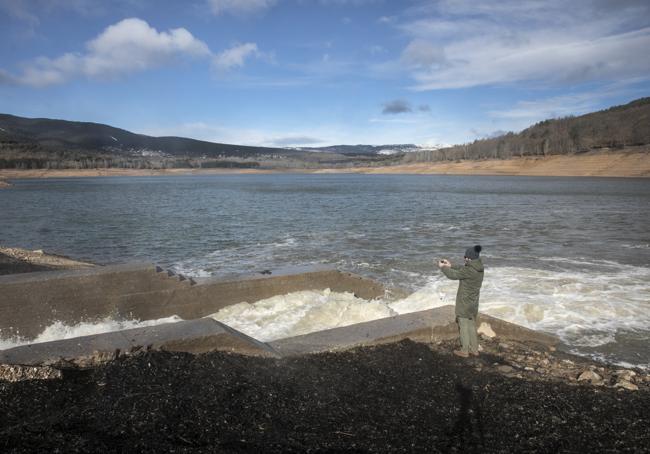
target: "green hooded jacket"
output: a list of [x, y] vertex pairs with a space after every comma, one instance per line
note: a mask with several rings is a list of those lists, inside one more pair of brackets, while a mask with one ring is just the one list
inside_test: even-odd
[[447, 278], [454, 280], [460, 280], [456, 298], [455, 313], [457, 317], [468, 318], [476, 318], [478, 311], [479, 299], [480, 291], [484, 275], [484, 267], [480, 258], [475, 260], [471, 260], [467, 265], [440, 268]]

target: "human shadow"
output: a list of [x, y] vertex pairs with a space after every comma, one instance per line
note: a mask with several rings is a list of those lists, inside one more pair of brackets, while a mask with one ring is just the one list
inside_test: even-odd
[[474, 393], [473, 389], [457, 382], [455, 388], [458, 395], [459, 411], [456, 420], [450, 432], [451, 438], [463, 451], [477, 451], [483, 448], [485, 444], [483, 417], [480, 404]]

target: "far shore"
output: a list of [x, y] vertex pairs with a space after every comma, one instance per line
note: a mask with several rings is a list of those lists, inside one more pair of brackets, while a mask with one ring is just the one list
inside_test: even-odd
[[228, 168], [216, 169], [122, 169], [118, 168], [100, 169], [54, 169], [32, 170], [0, 169], [0, 179], [89, 177], [120, 176], [210, 175], [219, 174], [264, 174], [287, 173], [313, 173], [330, 174], [347, 173], [370, 174], [431, 174], [476, 175], [531, 176], [619, 177], [644, 178], [650, 177], [650, 152], [610, 152], [608, 153], [589, 153], [578, 155], [558, 155], [542, 157], [527, 157], [498, 160], [469, 160], [404, 164], [391, 166], [305, 169], [232, 169]]

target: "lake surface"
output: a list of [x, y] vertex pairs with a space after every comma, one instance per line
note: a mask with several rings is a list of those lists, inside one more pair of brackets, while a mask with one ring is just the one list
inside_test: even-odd
[[152, 177], [124, 177], [16, 180], [11, 188], [0, 191], [0, 244], [39, 249], [100, 263], [147, 260], [192, 276], [230, 275], [296, 265], [329, 264], [408, 289], [413, 295], [387, 306], [392, 312], [405, 312], [453, 303], [457, 284], [442, 277], [434, 262], [443, 257], [459, 263], [467, 246], [482, 244], [486, 273], [481, 299], [481, 311], [560, 336], [574, 352], [645, 366], [650, 360], [650, 179], [388, 175], [235, 175]]

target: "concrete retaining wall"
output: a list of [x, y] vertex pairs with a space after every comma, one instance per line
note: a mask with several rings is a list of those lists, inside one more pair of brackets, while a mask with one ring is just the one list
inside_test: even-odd
[[68, 324], [99, 319], [116, 314], [116, 308], [108, 302], [129, 294], [145, 293], [167, 289], [181, 289], [190, 287], [189, 281], [182, 282], [164, 272], [157, 272], [155, 266], [150, 264], [129, 264], [78, 270], [53, 271], [0, 276], [0, 335], [6, 337], [17, 335], [28, 338], [35, 337], [45, 327], [58, 320]]
[[[199, 353], [217, 350], [257, 356], [290, 356], [330, 351], [338, 351], [361, 346], [374, 345], [408, 339], [427, 343], [458, 337], [453, 305], [438, 308], [331, 329], [266, 343], [256, 340], [213, 319], [201, 319], [101, 334], [45, 343], [29, 345], [0, 351], [0, 363], [35, 366], [40, 365], [85, 366], [112, 359], [120, 355], [154, 349]], [[481, 314], [479, 322], [500, 338], [533, 342], [552, 347], [560, 342], [556, 337], [521, 327], [486, 315]]]
[[366, 278], [327, 267], [315, 267], [308, 269], [294, 269], [263, 275], [244, 276], [230, 279], [206, 279], [195, 285], [188, 279], [180, 280], [178, 276], [170, 276], [165, 272], [157, 272], [155, 265], [141, 264], [132, 264], [73, 271], [40, 272], [23, 275], [0, 276], [0, 337], [9, 337], [17, 335], [30, 339], [35, 337], [54, 321], [61, 321], [67, 324], [74, 324], [84, 321], [90, 322], [110, 316], [117, 319], [154, 319], [176, 315], [187, 320], [198, 318], [211, 314], [226, 306], [245, 301], [250, 303], [273, 296], [301, 290], [329, 288], [334, 291], [351, 292], [362, 298], [369, 299], [384, 296], [385, 290], [381, 284]]
[[[229, 279], [205, 279], [198, 283], [176, 276], [171, 276], [152, 265], [134, 264], [84, 270], [38, 273], [26, 275], [0, 276], [0, 337], [16, 335], [32, 338], [56, 320], [69, 324], [100, 319], [109, 316], [119, 319], [154, 319], [176, 315], [186, 320], [182, 322], [31, 345], [0, 351], [0, 363], [32, 365], [68, 361], [80, 365], [114, 357], [116, 353], [152, 348], [198, 353], [214, 350], [223, 350], [252, 355], [283, 356], [337, 350], [409, 339], [425, 342], [454, 338], [458, 335], [453, 305], [313, 333], [267, 343], [260, 342], [212, 319], [200, 319], [226, 306], [245, 301], [250, 303], [277, 295], [296, 291], [328, 288], [337, 292], [351, 292], [364, 299], [383, 297], [387, 290], [378, 282], [328, 267], [287, 270], [270, 274], [246, 276]], [[481, 314], [479, 322], [489, 325], [488, 330], [501, 338], [555, 345], [559, 342], [557, 338]]]
[[162, 350], [195, 353], [201, 353], [217, 350], [259, 356], [279, 356], [268, 344], [260, 342], [213, 319], [200, 319], [100, 334], [44, 343], [28, 345], [0, 351], [0, 364], [9, 364], [33, 366], [43, 365], [72, 366], [86, 366], [113, 359], [121, 355], [127, 355], [146, 350]]
[[[421, 342], [434, 342], [458, 337], [458, 330], [455, 320], [454, 306], [449, 305], [427, 310], [331, 329], [274, 341], [268, 344], [283, 356], [349, 349], [357, 346], [374, 345], [408, 339]], [[559, 341], [556, 337], [528, 329], [484, 314], [480, 314], [479, 323], [486, 323], [498, 338], [533, 342], [548, 346], [558, 345]]]

